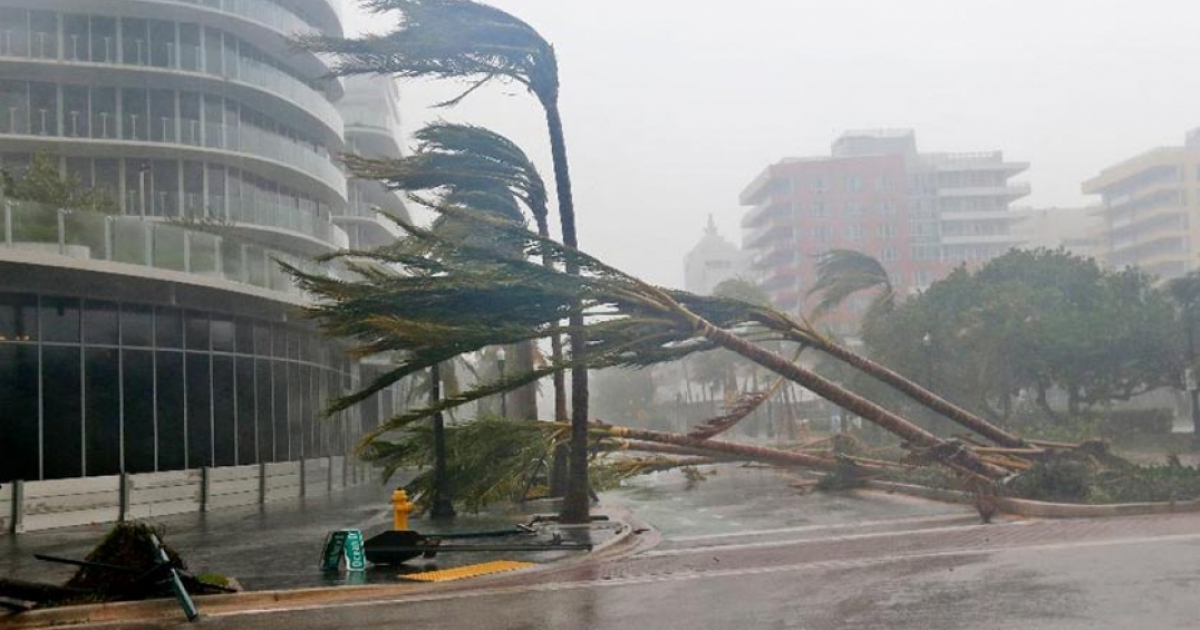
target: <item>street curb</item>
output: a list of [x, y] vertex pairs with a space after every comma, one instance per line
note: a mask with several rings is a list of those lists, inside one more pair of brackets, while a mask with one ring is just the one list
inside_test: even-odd
[[[1112, 504], [1078, 504], [1047, 502], [1006, 497], [997, 497], [996, 504], [1000, 512], [1016, 516], [1048, 518], [1095, 518], [1142, 515], [1200, 512], [1200, 500]], [[866, 487], [870, 490], [892, 493], [900, 493], [944, 502], [970, 504], [974, 503], [974, 497], [970, 493], [894, 482], [868, 481]]]
[[[610, 506], [594, 512], [609, 515], [610, 522], [617, 522], [617, 532], [609, 539], [595, 546], [589, 553], [527, 569], [482, 577], [465, 582], [448, 583], [443, 585], [421, 584], [394, 584], [326, 587], [245, 592], [221, 595], [201, 596], [194, 598], [202, 616], [230, 614], [249, 610], [262, 611], [289, 606], [361, 602], [456, 590], [467, 590], [512, 578], [513, 576], [552, 572], [571, 568], [586, 562], [615, 559], [645, 549], [644, 542], [657, 543], [657, 538], [652, 537], [649, 541], [638, 540], [634, 533], [648, 531], [624, 507]], [[182, 612], [175, 600], [153, 600], [149, 601], [121, 602], [61, 607], [0, 616], [0, 628], [15, 630], [96, 623], [166, 621], [182, 621]]]

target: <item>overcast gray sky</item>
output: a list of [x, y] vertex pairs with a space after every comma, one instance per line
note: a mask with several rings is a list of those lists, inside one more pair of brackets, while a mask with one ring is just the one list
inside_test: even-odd
[[[1153, 147], [1180, 143], [1186, 130], [1200, 125], [1200, 82], [1195, 73], [1200, 55], [1200, 3], [1193, 0], [1000, 0], [845, 0], [819, 3], [776, 0], [706, 3], [689, 0], [494, 0], [490, 3], [525, 19], [555, 45], [559, 56], [563, 112], [583, 248], [652, 281], [675, 286], [682, 285], [682, 257], [701, 235], [707, 214], [713, 214], [725, 235], [740, 243], [738, 192], [766, 166], [784, 157], [825, 154], [836, 134], [851, 128], [914, 128], [921, 151], [1003, 150], [1009, 159], [1029, 162], [1033, 194], [1019, 205], [1081, 205], [1080, 183], [1115, 162]], [[536, 157], [547, 180], [551, 171], [543, 120], [535, 100], [515, 87], [483, 94], [450, 111], [427, 108], [453, 89], [430, 82], [402, 83], [407, 131], [437, 118], [481, 124], [514, 138]], [[355, 0], [345, 0], [348, 26], [355, 31], [384, 28], [389, 23], [360, 13]]]

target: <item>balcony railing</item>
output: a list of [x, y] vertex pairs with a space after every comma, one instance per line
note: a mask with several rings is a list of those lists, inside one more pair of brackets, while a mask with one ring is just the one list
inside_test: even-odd
[[336, 267], [316, 264], [309, 260], [208, 232], [136, 217], [107, 215], [94, 211], [66, 210], [28, 202], [3, 203], [3, 221], [0, 225], [0, 247], [37, 251], [76, 258], [111, 262], [185, 273], [257, 287], [298, 297], [305, 296], [275, 261], [285, 262], [307, 272], [342, 275]]

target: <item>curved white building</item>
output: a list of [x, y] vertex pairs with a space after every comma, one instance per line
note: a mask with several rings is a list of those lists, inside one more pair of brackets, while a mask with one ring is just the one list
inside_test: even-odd
[[[38, 153], [54, 156], [62, 176], [107, 193], [120, 208], [117, 214], [47, 207], [11, 200], [4, 202], [0, 243], [0, 481], [92, 476], [288, 460], [344, 453], [363, 426], [360, 409], [334, 422], [318, 422], [318, 413], [330, 398], [359, 382], [359, 368], [297, 316], [304, 299], [279, 270], [276, 259], [307, 266], [311, 257], [349, 246], [381, 244], [392, 234], [367, 207], [373, 204], [403, 214], [400, 200], [365, 182], [349, 186], [336, 158], [348, 148], [348, 128], [337, 105], [346, 92], [317, 56], [295, 50], [288, 37], [301, 32], [342, 33], [335, 0], [0, 0], [0, 168], [19, 173]], [[375, 100], [386, 119], [397, 122], [395, 93], [390, 100]], [[369, 425], [389, 411], [377, 403], [364, 412]], [[390, 150], [400, 154], [393, 125]]]

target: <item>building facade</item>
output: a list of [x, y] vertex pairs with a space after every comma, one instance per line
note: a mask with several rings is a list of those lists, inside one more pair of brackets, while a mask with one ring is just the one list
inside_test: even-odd
[[684, 259], [685, 275], [684, 287], [686, 291], [702, 295], [710, 295], [715, 287], [725, 280], [742, 277], [749, 277], [749, 267], [744, 253], [733, 243], [719, 234], [711, 214], [704, 234], [698, 243], [686, 254]]
[[1073, 207], [1023, 208], [1014, 209], [1013, 213], [1019, 220], [1014, 226], [1012, 233], [1020, 242], [1020, 247], [1026, 249], [1044, 248], [1053, 250], [1060, 248], [1076, 256], [1094, 259], [1102, 263], [1105, 255], [1103, 209], [1098, 206], [1079, 206]]
[[1196, 269], [1200, 250], [1200, 151], [1200, 129], [1188, 133], [1183, 146], [1158, 148], [1130, 158], [1106, 169], [1083, 184], [1083, 193], [1101, 196], [1102, 237], [1106, 265], [1115, 268], [1133, 266], [1164, 279], [1174, 278]]
[[[359, 434], [396, 405], [392, 393], [327, 423], [319, 415], [328, 401], [360, 382], [363, 371], [298, 315], [305, 300], [276, 262], [283, 261], [305, 269], [338, 272], [309, 262], [314, 256], [357, 244], [379, 244], [388, 230], [353, 199], [336, 157], [350, 146], [339, 102], [345, 91], [319, 57], [295, 49], [288, 38], [298, 33], [342, 34], [336, 0], [114, 0], [106, 2], [0, 0], [0, 167], [18, 176], [39, 158], [51, 160], [62, 178], [110, 197], [115, 210], [110, 214], [5, 199], [0, 236], [0, 479], [50, 479], [290, 460], [345, 453]], [[394, 198], [380, 203], [402, 213], [404, 207]]]
[[[896, 290], [902, 293], [922, 289], [962, 262], [975, 263], [995, 257], [1018, 243], [1011, 230], [1015, 219], [1008, 210], [1012, 201], [1028, 194], [1028, 186], [1008, 181], [1028, 165], [1005, 161], [1001, 152], [967, 153], [918, 153], [913, 131], [848, 132], [834, 142], [829, 156], [786, 159], [767, 168], [740, 194], [741, 204], [750, 208], [743, 217], [743, 248], [753, 255], [752, 263], [761, 284], [779, 308], [807, 314], [812, 308], [805, 295], [815, 281], [817, 260], [831, 249], [851, 249], [870, 254], [884, 265]], [[829, 322], [846, 333], [853, 330], [857, 315], [865, 309], [870, 296], [857, 296]]]

